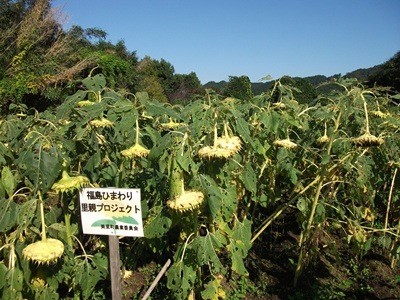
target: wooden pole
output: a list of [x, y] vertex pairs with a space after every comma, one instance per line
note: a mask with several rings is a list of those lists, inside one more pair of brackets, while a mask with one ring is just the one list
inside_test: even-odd
[[113, 235], [109, 235], [109, 258], [110, 266], [111, 284], [112, 296], [112, 300], [122, 300], [121, 281], [120, 259], [119, 244], [119, 240], [117, 236]]
[[149, 288], [146, 292], [142, 299], [142, 300], [146, 300], [150, 295], [153, 290], [156, 286], [163, 275], [167, 270], [171, 262], [171, 261], [169, 258], [166, 263], [164, 265], [160, 272], [159, 272], [157, 276]]

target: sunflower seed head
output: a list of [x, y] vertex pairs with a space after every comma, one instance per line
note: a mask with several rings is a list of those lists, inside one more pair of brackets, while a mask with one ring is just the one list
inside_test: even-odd
[[30, 244], [24, 248], [22, 252], [23, 256], [28, 260], [30, 260], [39, 264], [48, 264], [55, 263], [62, 255], [64, 251], [64, 244], [60, 240], [49, 238]]
[[277, 140], [272, 143], [278, 147], [282, 147], [288, 149], [293, 149], [297, 147], [298, 145], [290, 140], [291, 139], [284, 139], [280, 140]]
[[139, 144], [135, 144], [135, 145], [129, 148], [122, 151], [121, 152], [122, 155], [129, 158], [143, 157], [147, 156], [150, 152], [150, 151]]
[[384, 143], [384, 140], [369, 133], [366, 133], [352, 140], [352, 141], [355, 145], [363, 147], [378, 146]]
[[183, 213], [193, 211], [199, 208], [203, 202], [204, 200], [204, 195], [202, 192], [198, 191], [186, 191], [181, 195], [179, 196], [175, 199], [167, 201], [167, 205], [170, 209], [175, 211], [179, 213]]

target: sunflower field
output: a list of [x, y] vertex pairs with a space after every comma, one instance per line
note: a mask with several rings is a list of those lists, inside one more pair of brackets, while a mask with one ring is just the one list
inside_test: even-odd
[[[307, 269], [325, 253], [340, 253], [341, 249], [335, 241], [341, 241], [355, 257], [362, 257], [373, 250], [385, 257], [393, 270], [399, 270], [400, 248], [400, 122], [399, 95], [385, 88], [367, 88], [355, 80], [340, 79], [333, 83], [331, 91], [307, 104], [296, 102], [293, 89], [277, 80], [272, 89], [248, 101], [232, 98], [223, 98], [211, 90], [184, 106], [158, 102], [143, 92], [134, 94], [122, 93], [109, 89], [104, 76], [100, 74], [82, 80], [82, 89], [70, 96], [57, 108], [41, 112], [16, 105], [10, 106], [10, 113], [0, 119], [0, 299], [110, 299], [110, 286], [107, 243], [103, 236], [84, 235], [81, 230], [80, 210], [78, 195], [81, 187], [140, 188], [144, 228], [144, 238], [120, 237], [122, 272], [125, 282], [134, 271], [150, 262], [161, 264], [170, 258], [173, 263], [152, 295], [163, 295], [161, 299], [240, 299], [246, 297], [231, 287], [252, 277], [248, 264], [249, 253], [254, 246], [268, 250], [272, 245], [262, 244], [273, 223], [283, 218], [292, 220], [296, 241], [296, 255], [292, 260], [292, 283], [295, 287], [301, 282]], [[126, 292], [125, 299], [138, 299], [139, 295]]]

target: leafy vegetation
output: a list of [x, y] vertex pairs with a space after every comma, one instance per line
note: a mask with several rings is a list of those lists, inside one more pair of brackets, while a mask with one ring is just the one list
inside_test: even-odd
[[383, 64], [382, 64], [378, 70], [371, 75], [368, 79], [370, 85], [377, 84], [383, 86], [392, 87], [397, 93], [400, 89], [400, 75], [399, 71], [400, 67], [400, 52], [397, 52], [393, 57]]
[[[64, 298], [104, 299], [109, 298], [107, 256], [107, 251], [102, 238], [83, 235], [79, 229], [78, 189], [85, 185], [97, 186], [136, 187], [141, 189], [145, 237], [134, 241], [124, 237], [121, 249], [124, 270], [131, 270], [151, 262], [162, 263], [166, 257], [174, 259], [166, 279], [156, 292], [172, 299], [185, 299], [194, 295], [203, 299], [239, 299], [251, 291], [242, 285], [249, 277], [247, 258], [250, 250], [264, 235], [271, 224], [284, 214], [295, 220], [298, 237], [297, 256], [293, 261], [293, 283], [297, 284], [312, 263], [325, 254], [341, 250], [328, 241], [332, 236], [350, 246], [355, 259], [360, 260], [373, 249], [377, 249], [392, 262], [392, 268], [397, 268], [400, 253], [397, 185], [400, 154], [399, 109], [393, 102], [398, 96], [389, 96], [384, 89], [366, 87], [353, 80], [340, 80], [336, 83], [341, 89], [326, 97], [319, 97], [313, 106], [299, 103], [292, 88], [278, 79], [270, 91], [247, 101], [231, 98], [222, 98], [210, 90], [196, 100], [184, 106], [162, 103], [145, 93], [121, 94], [107, 87], [105, 77], [100, 73], [82, 80], [83, 89], [68, 97], [53, 111], [40, 112], [20, 106], [1, 120], [0, 168], [2, 173], [0, 189], [1, 203], [0, 234], [1, 248], [0, 275], [7, 279], [0, 287], [3, 298]], [[52, 255], [33, 251], [31, 245], [39, 240], [60, 240], [65, 248], [60, 255], [58, 244]]]
[[[261, 269], [270, 267], [264, 258], [268, 255], [276, 257], [274, 270], [285, 269], [285, 281], [296, 287], [309, 283], [306, 290], [285, 287], [281, 294], [297, 299], [313, 296], [323, 299], [353, 299], [374, 292], [374, 280], [393, 288], [389, 296], [400, 297], [399, 289], [400, 229], [399, 211], [400, 123], [399, 96], [396, 80], [398, 55], [381, 67], [369, 81], [333, 76], [329, 81], [318, 75], [308, 79], [286, 77], [262, 83], [263, 92], [255, 93], [248, 76], [231, 76], [223, 88], [203, 89], [195, 73], [177, 75], [171, 63], [146, 57], [140, 60], [121, 41], [114, 45], [106, 41], [106, 32], [97, 28], [85, 29], [75, 26], [65, 33], [48, 1], [1, 1], [0, 14], [0, 101], [2, 109], [0, 125], [0, 294], [2, 299], [110, 299], [107, 246], [104, 237], [83, 235], [80, 229], [80, 212], [78, 192], [83, 186], [133, 188], [141, 188], [145, 238], [120, 238], [124, 297], [138, 299], [159, 267], [168, 259], [174, 261], [154, 293], [156, 299], [241, 299], [277, 293], [272, 281]], [[378, 265], [389, 278], [374, 278], [372, 271], [375, 266], [367, 264], [365, 258], [377, 254], [386, 262]], [[334, 279], [324, 284], [310, 281], [320, 266]], [[291, 237], [290, 247], [279, 241], [278, 236]]]
[[79, 26], [73, 26], [67, 31], [63, 30], [63, 15], [51, 7], [51, 0], [39, 0], [35, 1], [21, 0], [15, 1], [7, 0], [1, 2], [0, 18], [0, 107], [3, 113], [8, 110], [10, 104], [23, 104], [42, 111], [51, 106], [57, 106], [67, 96], [79, 89], [79, 81], [88, 76], [91, 71], [93, 75], [100, 73], [106, 76], [109, 88], [118, 89], [123, 89], [131, 92], [144, 91], [162, 101], [177, 102], [188, 101], [198, 92], [203, 93], [203, 89], [195, 73], [185, 74], [176, 74], [172, 65], [163, 59], [159, 61], [147, 56], [140, 61], [135, 52], [128, 51], [123, 41], [113, 44], [106, 41], [107, 33], [103, 30], [96, 28], [90, 28], [84, 29]]

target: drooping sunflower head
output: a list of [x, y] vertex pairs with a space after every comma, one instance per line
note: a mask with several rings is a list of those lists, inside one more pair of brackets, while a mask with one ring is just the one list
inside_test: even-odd
[[203, 159], [225, 159], [230, 157], [235, 153], [229, 149], [216, 147], [209, 146], [205, 146], [198, 151], [198, 155]]
[[150, 152], [151, 151], [138, 144], [138, 143], [129, 148], [122, 151], [121, 152], [122, 155], [129, 158], [143, 157], [147, 156]]
[[226, 137], [228, 136], [224, 137], [221, 137], [216, 140], [216, 147], [229, 150], [232, 151], [232, 155], [237, 153], [240, 151], [241, 147], [241, 141], [239, 137], [238, 136], [234, 136]]
[[236, 136], [223, 136], [225, 137], [220, 137], [216, 139], [214, 146], [206, 146], [202, 148], [198, 151], [198, 155], [203, 159], [225, 159], [229, 158], [233, 156], [239, 152], [242, 144], [240, 138]]
[[174, 122], [171, 118], [168, 123], [161, 123], [159, 124], [159, 128], [163, 130], [174, 130], [180, 127], [185, 126], [187, 125], [184, 123], [178, 122]]
[[385, 113], [379, 110], [373, 110], [375, 111], [370, 111], [369, 113], [374, 116], [379, 118], [384, 119], [390, 116], [390, 113]]
[[87, 100], [81, 100], [83, 101], [79, 101], [75, 104], [79, 107], [83, 107], [92, 105], [96, 102], [94, 102]]
[[192, 191], [184, 191], [181, 195], [174, 199], [167, 201], [167, 206], [172, 210], [179, 213], [184, 213], [189, 211], [193, 211], [199, 208], [203, 202], [204, 200], [204, 195], [202, 192], [198, 191], [190, 190]]
[[47, 266], [41, 266], [37, 268], [36, 273], [31, 279], [30, 282], [33, 288], [38, 290], [42, 289], [47, 286], [47, 281], [46, 283], [47, 276], [46, 272]]
[[284, 139], [280, 140], [275, 140], [273, 143], [274, 145], [278, 147], [282, 147], [288, 149], [293, 149], [297, 147], [298, 145], [290, 140], [291, 139]]
[[40, 289], [46, 286], [46, 281], [42, 278], [36, 276], [32, 278], [30, 282], [33, 288], [36, 289]]
[[325, 134], [324, 135], [318, 138], [317, 141], [318, 143], [323, 144], [328, 142], [329, 141], [329, 137]]
[[114, 123], [103, 117], [99, 119], [97, 119], [91, 120], [89, 123], [91, 126], [99, 128], [104, 128], [111, 127], [115, 124]]
[[281, 102], [276, 102], [272, 104], [272, 107], [275, 109], [284, 109], [286, 108], [286, 104], [285, 104]]
[[75, 190], [89, 185], [90, 183], [89, 179], [87, 177], [83, 176], [69, 176], [69, 174], [64, 170], [62, 173], [62, 178], [57, 182], [53, 184], [52, 189], [56, 191], [57, 192], [66, 192]]
[[363, 147], [378, 146], [384, 143], [384, 142], [383, 138], [377, 137], [369, 133], [364, 133], [364, 134], [358, 137], [353, 139], [352, 141], [355, 145]]
[[24, 248], [22, 252], [23, 256], [28, 260], [30, 260], [39, 264], [51, 264], [56, 262], [62, 255], [64, 251], [64, 244], [60, 240], [49, 238], [45, 239], [47, 240], [43, 240], [30, 244]]
[[370, 221], [371, 222], [375, 220], [376, 219], [376, 215], [370, 208], [366, 207], [363, 210], [363, 217], [366, 221]]
[[350, 223], [348, 230], [348, 240], [354, 240], [359, 243], [365, 243], [367, 239], [367, 234], [364, 228], [359, 225], [351, 225]]

